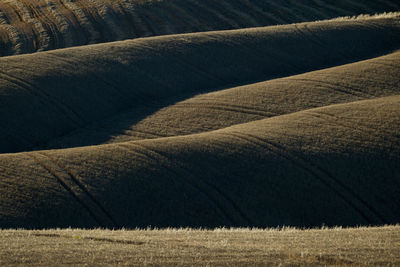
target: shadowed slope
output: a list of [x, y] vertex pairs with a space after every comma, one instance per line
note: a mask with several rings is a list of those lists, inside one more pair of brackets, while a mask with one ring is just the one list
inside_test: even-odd
[[[119, 114], [124, 111], [134, 112], [139, 121], [163, 107], [182, 100], [199, 93], [216, 90], [242, 84], [295, 74], [361, 60], [390, 52], [399, 48], [400, 42], [400, 30], [399, 17], [385, 18], [320, 22], [232, 31], [203, 33], [150, 38], [73, 48], [34, 54], [0, 58], [0, 120], [2, 124], [0, 131], [0, 152], [13, 152], [24, 151], [43, 146], [50, 141], [93, 123]], [[108, 141], [109, 137], [102, 141]]]
[[[73, 133], [62, 138], [53, 140], [47, 144], [47, 148], [54, 148], [73, 147], [100, 144], [105, 140], [109, 143], [191, 134], [223, 128], [233, 125], [308, 109], [327, 105], [400, 94], [400, 51], [389, 55], [346, 65], [268, 81], [242, 86], [205, 94], [201, 94], [161, 109], [138, 122], [138, 116], [142, 116], [135, 107], [131, 112], [126, 112]], [[112, 139], [107, 140], [111, 135]]]
[[[94, 227], [93, 220], [98, 219], [101, 225], [110, 225], [111, 221], [120, 226], [132, 227], [141, 226], [249, 226], [294, 225], [298, 226], [335, 225], [356, 225], [394, 223], [399, 221], [400, 207], [398, 196], [400, 192], [399, 174], [400, 120], [400, 96], [388, 97], [323, 107], [238, 125], [220, 130], [200, 134], [80, 148], [0, 155], [1, 198], [0, 211], [3, 227], [55, 227], [70, 222], [72, 227], [79, 226]], [[89, 221], [83, 217], [68, 218], [72, 206], [68, 195], [74, 195], [77, 203], [90, 211], [93, 219]], [[57, 191], [49, 190], [58, 179], [70, 185], [61, 197]], [[58, 216], [47, 214], [48, 210], [58, 210]]]
[[89, 1], [45, 0], [5, 0], [0, 3], [0, 56], [19, 54], [103, 42], [158, 35], [216, 30], [222, 30], [282, 24], [326, 19], [341, 16], [349, 16], [368, 13], [369, 14], [400, 10], [400, 4], [396, 1], [363, 1], [359, 0], [343, 1], [324, 0], [320, 1], [292, 0], [274, 0], [270, 1], [252, 0], [165, 0], [161, 1], [149, 0], [121, 0], [117, 1], [103, 0]]

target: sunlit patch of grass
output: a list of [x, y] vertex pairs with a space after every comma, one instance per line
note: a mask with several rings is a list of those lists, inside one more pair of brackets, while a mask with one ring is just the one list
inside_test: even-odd
[[400, 225], [393, 226], [345, 228], [339, 226], [331, 228], [327, 227], [310, 229], [300, 229], [293, 227], [270, 228], [266, 229], [256, 228], [218, 228], [212, 229], [170, 228], [160, 229], [150, 228], [127, 230], [88, 229], [27, 230], [0, 230], [0, 262], [4, 265], [29, 263], [34, 265], [63, 264], [79, 264], [98, 265], [122, 263], [128, 265], [152, 264], [175, 265], [280, 265], [332, 265], [336, 266], [365, 265], [390, 265], [394, 266], [400, 264]]

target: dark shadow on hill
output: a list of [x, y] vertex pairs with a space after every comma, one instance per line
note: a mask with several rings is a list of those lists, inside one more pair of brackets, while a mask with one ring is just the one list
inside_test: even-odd
[[[218, 90], [223, 88], [307, 72], [375, 57], [398, 49], [400, 42], [400, 30], [396, 19], [379, 19], [375, 20], [327, 22], [304, 24], [225, 32], [213, 32], [209, 33], [152, 38], [61, 50], [24, 56], [2, 58], [2, 67], [0, 77], [4, 82], [1, 89], [16, 92], [16, 97], [10, 98], [5, 97], [0, 119], [4, 125], [0, 148], [2, 153], [16, 152], [44, 148], [70, 147], [101, 144], [162, 108], [200, 93]], [[88, 137], [72, 137], [83, 128], [87, 128]], [[130, 115], [119, 121], [111, 121], [125, 112]], [[72, 136], [64, 144], [56, 142], [65, 136]], [[46, 146], [47, 142], [55, 146]], [[12, 117], [8, 114], [19, 114]]]
[[396, 224], [400, 219], [399, 183], [400, 111], [400, 95], [317, 108], [234, 126], [208, 133], [80, 148], [0, 155], [0, 211], [1, 227], [9, 228], [102, 227], [186, 227], [209, 227], [234, 226], [269, 227], [283, 225], [303, 227], [340, 225], [344, 226]]

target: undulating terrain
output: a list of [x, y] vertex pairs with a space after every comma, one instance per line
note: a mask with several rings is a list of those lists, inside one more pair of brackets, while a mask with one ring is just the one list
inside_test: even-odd
[[350, 0], [344, 1], [328, 0], [212, 0], [43, 0], [1, 0], [0, 5], [0, 56], [10, 55], [104, 42], [159, 35], [244, 28], [312, 21], [332, 18], [336, 17], [399, 11], [400, 7], [399, 1], [393, 0]]
[[[399, 265], [400, 181], [400, 5], [398, 1], [262, 0], [93, 0], [89, 1], [55, 0], [0, 0], [0, 229], [0, 265], [119, 264], [219, 264]], [[332, 229], [297, 230], [290, 228], [281, 231], [264, 229], [279, 226], [301, 227], [340, 226]], [[149, 227], [168, 228], [164, 230], [124, 230]], [[215, 230], [177, 230], [180, 226]], [[219, 227], [249, 227], [228, 229]]]
[[341, 19], [276, 26], [152, 37], [99, 44], [0, 58], [0, 120], [2, 124], [0, 135], [0, 214], [2, 228], [97, 227], [196, 227], [245, 226], [268, 227], [282, 225], [301, 226], [340, 225], [345, 226], [395, 224], [400, 220], [400, 153], [400, 66], [400, 17], [398, 13], [377, 16]]

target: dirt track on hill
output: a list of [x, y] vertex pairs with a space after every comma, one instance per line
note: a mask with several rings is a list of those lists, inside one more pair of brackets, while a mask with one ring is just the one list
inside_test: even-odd
[[192, 227], [251, 226], [262, 227], [283, 225], [300, 226], [340, 225], [345, 226], [394, 224], [399, 222], [400, 163], [400, 63], [400, 16], [396, 13], [387, 15], [235, 30], [161, 36], [75, 47], [31, 54], [2, 57], [0, 63], [0, 228], [107, 227]]

